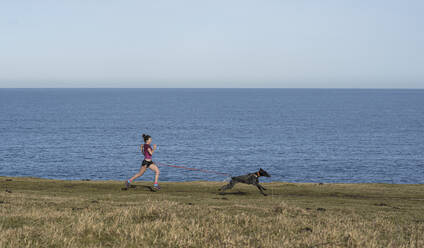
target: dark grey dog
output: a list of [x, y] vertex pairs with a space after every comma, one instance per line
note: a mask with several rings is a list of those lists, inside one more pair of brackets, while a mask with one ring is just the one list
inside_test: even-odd
[[[261, 192], [264, 196], [268, 195], [262, 190], [266, 190], [263, 186], [259, 184], [259, 177], [263, 176], [267, 177], [271, 177], [266, 171], [261, 168], [258, 172], [252, 173], [248, 173], [250, 174], [234, 177], [232, 177], [231, 181], [226, 185], [220, 188], [220, 191], [224, 191], [233, 188], [236, 183], [243, 183], [255, 185]], [[223, 192], [220, 193], [223, 194]]]

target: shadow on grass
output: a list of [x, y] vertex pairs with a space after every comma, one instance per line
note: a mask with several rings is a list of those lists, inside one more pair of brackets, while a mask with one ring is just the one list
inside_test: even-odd
[[154, 187], [148, 186], [143, 186], [143, 188], [150, 190], [151, 192], [155, 192], [157, 191], [152, 188]]
[[[124, 187], [120, 189], [123, 191], [129, 190], [132, 189], [137, 189], [137, 186], [135, 185], [130, 185], [130, 187], [128, 188]], [[149, 186], [142, 186], [142, 188], [147, 189], [152, 192], [156, 192], [156, 191], [153, 187]]]
[[247, 193], [239, 191], [237, 192], [220, 192], [219, 195], [247, 195]]

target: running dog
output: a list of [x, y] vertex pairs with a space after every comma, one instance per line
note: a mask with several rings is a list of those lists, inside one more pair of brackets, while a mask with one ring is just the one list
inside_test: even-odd
[[272, 177], [266, 171], [261, 168], [258, 172], [252, 173], [248, 173], [250, 174], [234, 177], [232, 177], [231, 181], [226, 185], [225, 185], [219, 189], [222, 192], [219, 194], [223, 194], [223, 191], [233, 188], [236, 183], [243, 183], [255, 185], [265, 197], [267, 194], [262, 190], [266, 190], [263, 186], [259, 184], [259, 177], [263, 176], [268, 177]]

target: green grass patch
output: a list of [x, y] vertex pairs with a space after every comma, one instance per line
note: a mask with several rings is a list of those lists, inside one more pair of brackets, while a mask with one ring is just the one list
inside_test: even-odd
[[225, 183], [215, 182], [197, 182], [161, 183], [161, 191], [153, 192], [150, 187], [151, 183], [142, 181], [135, 183], [136, 187], [123, 191], [123, 182], [113, 181], [67, 181], [30, 178], [12, 178], [0, 177], [0, 247], [221, 247], [424, 247], [424, 185], [355, 184], [263, 183], [269, 196], [263, 197], [256, 188], [250, 185], [237, 184], [232, 190], [220, 195], [218, 189]]

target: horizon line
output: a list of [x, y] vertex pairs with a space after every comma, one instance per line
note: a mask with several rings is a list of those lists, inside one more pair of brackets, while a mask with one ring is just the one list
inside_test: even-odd
[[293, 87], [0, 87], [0, 89], [287, 89], [291, 90], [292, 89], [297, 90], [301, 89], [324, 90], [328, 89], [339, 90], [424, 90], [424, 87], [420, 88], [410, 88], [392, 87], [382, 88], [384, 87], [376, 88], [372, 88], [360, 87], [356, 88], [346, 87], [297, 87], [299, 88]]

